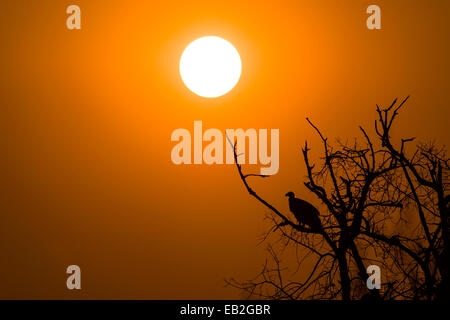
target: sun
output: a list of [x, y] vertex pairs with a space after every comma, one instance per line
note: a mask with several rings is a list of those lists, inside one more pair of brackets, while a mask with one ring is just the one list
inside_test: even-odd
[[191, 91], [200, 96], [208, 98], [213, 98], [221, 96], [229, 92], [238, 82], [241, 74], [242, 66], [240, 55], [234, 46], [229, 42], [217, 36], [207, 36], [196, 39], [187, 46], [182, 55], [180, 61], [180, 74], [184, 83]]

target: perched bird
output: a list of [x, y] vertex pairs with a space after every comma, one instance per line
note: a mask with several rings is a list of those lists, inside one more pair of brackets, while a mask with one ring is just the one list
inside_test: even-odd
[[289, 192], [285, 194], [289, 199], [289, 210], [293, 213], [300, 225], [305, 224], [309, 226], [313, 231], [319, 231], [322, 227], [321, 222], [319, 216], [319, 211], [311, 204], [301, 199], [295, 198], [295, 194], [293, 192]]

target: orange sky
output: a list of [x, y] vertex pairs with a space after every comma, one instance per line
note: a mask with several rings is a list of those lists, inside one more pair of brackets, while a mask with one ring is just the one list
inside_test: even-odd
[[[449, 145], [450, 55], [449, 33], [450, 3], [445, 1], [189, 1], [1, 1], [0, 6], [1, 51], [0, 144], [2, 148], [0, 194], [0, 298], [240, 298], [240, 292], [224, 286], [224, 278], [248, 279], [256, 275], [265, 259], [265, 244], [257, 246], [261, 235], [269, 225], [263, 220], [266, 210], [246, 193], [233, 165], [175, 166], [171, 161], [171, 132], [179, 127], [193, 130], [193, 120], [202, 120], [204, 128], [280, 128], [280, 172], [269, 179], [254, 182], [255, 189], [282, 210], [287, 211], [286, 192], [291, 190], [323, 209], [302, 185], [305, 173], [299, 147], [308, 139], [317, 158], [321, 149], [318, 140], [304, 119], [309, 116], [331, 138], [354, 138], [361, 124], [372, 130], [376, 104], [387, 105], [396, 97], [412, 96], [399, 119], [396, 134]], [[184, 86], [177, 70], [182, 50], [193, 40], [204, 35], [217, 35], [230, 41], [240, 53], [243, 66], [241, 80], [231, 92], [217, 99], [205, 99], [195, 95]], [[71, 264], [80, 265], [82, 272], [82, 291], [67, 291], [65, 268]], [[82, 13], [82, 30], [66, 30], [66, 6], [78, 3]], [[366, 9], [372, 3], [381, 7], [382, 29], [374, 31], [366, 28]]]

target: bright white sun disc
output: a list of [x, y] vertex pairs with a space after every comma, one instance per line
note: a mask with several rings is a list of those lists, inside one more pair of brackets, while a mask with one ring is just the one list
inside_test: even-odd
[[237, 83], [240, 77], [242, 67], [239, 53], [231, 43], [219, 37], [213, 36], [205, 36], [192, 42], [187, 46], [182, 55], [180, 61], [180, 71], [181, 77], [186, 86], [193, 92], [203, 97], [212, 98], [222, 96], [231, 90]]

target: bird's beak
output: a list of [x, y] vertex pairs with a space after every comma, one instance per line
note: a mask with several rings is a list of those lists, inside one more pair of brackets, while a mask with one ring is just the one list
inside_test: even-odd
[[285, 196], [288, 196], [288, 193], [286, 193]]

